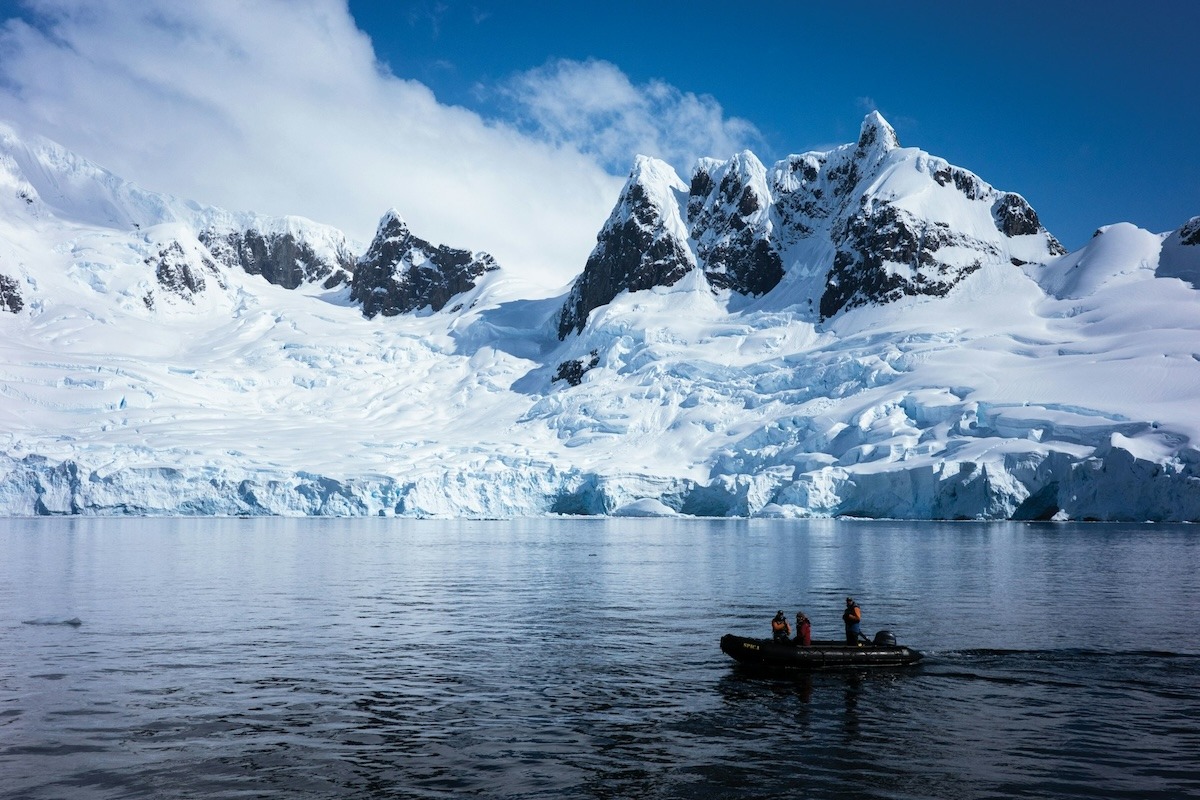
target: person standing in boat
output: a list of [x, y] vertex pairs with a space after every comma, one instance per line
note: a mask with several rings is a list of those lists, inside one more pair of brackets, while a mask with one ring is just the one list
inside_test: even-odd
[[791, 632], [789, 624], [782, 610], [779, 610], [771, 623], [773, 638], [776, 641], [788, 642], [790, 640]]
[[846, 597], [846, 609], [843, 615], [847, 645], [856, 645], [860, 642], [868, 641], [861, 631], [862, 612], [860, 607], [855, 602], [853, 597]]
[[794, 643], [798, 646], [811, 646], [811, 623], [809, 619], [802, 610], [796, 613], [796, 636]]

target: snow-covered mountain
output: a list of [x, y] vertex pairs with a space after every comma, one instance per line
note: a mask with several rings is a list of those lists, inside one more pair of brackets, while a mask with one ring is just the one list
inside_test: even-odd
[[393, 209], [384, 216], [368, 251], [358, 260], [351, 285], [351, 298], [361, 303], [365, 314], [372, 316], [378, 313], [390, 316], [427, 308], [435, 312], [440, 310], [452, 299], [473, 289], [484, 273], [498, 270], [499, 266], [489, 254], [434, 245], [413, 235], [399, 214]]
[[367, 246], [310, 220], [232, 213], [144, 191], [50, 143], [0, 132], [0, 514], [340, 514], [512, 516], [554, 513], [1061, 519], [1200, 519], [1200, 217], [1162, 235], [1121, 223], [1102, 228], [1085, 248], [1066, 254], [1025, 201], [918, 149], [901, 147], [890, 125], [872, 113], [856, 142], [825, 152], [792, 156], [767, 169], [751, 152], [700, 161], [687, 184], [664, 162], [639, 158], [579, 277], [566, 295], [542, 300], [483, 253], [426, 243], [390, 210]]
[[944, 296], [966, 277], [987, 265], [1045, 263], [1066, 250], [1042, 227], [1035, 212], [1019, 195], [995, 190], [974, 175], [914, 148], [901, 148], [893, 128], [875, 111], [864, 120], [858, 141], [828, 152], [790, 156], [769, 170], [748, 150], [725, 161], [701, 159], [687, 187], [667, 163], [640, 157], [560, 317], [560, 337], [582, 330], [590, 311], [608, 304], [618, 293], [672, 285], [691, 269], [699, 267], [712, 287], [752, 296], [773, 295], [769, 304], [788, 308], [807, 321], [828, 319], [844, 309], [890, 302], [905, 296]]

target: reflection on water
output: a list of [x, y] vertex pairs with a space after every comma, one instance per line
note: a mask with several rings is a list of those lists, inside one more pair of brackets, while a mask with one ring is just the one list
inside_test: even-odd
[[[596, 520], [472, 523], [375, 520], [8, 520], [0, 523], [0, 795], [24, 798], [213, 797], [857, 797], [906, 798], [1033, 797], [1179, 797], [1199, 793], [1200, 648], [1178, 635], [1180, 615], [1194, 612], [1200, 586], [1200, 547], [1186, 526], [903, 525], [882, 523]], [[845, 594], [860, 599], [868, 631], [886, 628], [927, 654], [921, 665], [897, 670], [823, 673], [783, 681], [749, 676], [718, 650], [724, 632], [765, 635], [775, 609], [807, 611], [817, 637], [836, 637]]]

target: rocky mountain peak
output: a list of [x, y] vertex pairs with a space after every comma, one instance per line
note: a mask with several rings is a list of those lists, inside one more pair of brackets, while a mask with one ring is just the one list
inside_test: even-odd
[[688, 246], [688, 233], [681, 214], [681, 198], [686, 197], [688, 188], [669, 165], [657, 159], [639, 155], [613, 210], [597, 238], [597, 243], [559, 314], [558, 334], [560, 338], [582, 330], [591, 311], [610, 302], [622, 291], [635, 291], [674, 284], [696, 265], [695, 257]]
[[856, 147], [856, 153], [862, 156], [871, 153], [881, 154], [900, 147], [899, 139], [894, 129], [878, 111], [872, 111], [864, 119], [860, 129], [860, 134]]
[[410, 229], [400, 213], [394, 208], [388, 210], [381, 218], [377, 226], [376, 233], [373, 241], [402, 239], [410, 234]]
[[689, 192], [687, 209], [688, 223], [696, 239], [703, 235], [715, 212], [723, 209], [744, 222], [765, 217], [769, 211], [771, 200], [766, 178], [766, 169], [760, 160], [750, 151], [743, 151], [724, 162], [713, 159], [700, 159], [694, 172]]
[[864, 118], [857, 141], [828, 151], [789, 156], [768, 170], [754, 154], [745, 150], [725, 160], [699, 159], [686, 191], [668, 164], [640, 156], [560, 317], [559, 337], [582, 330], [589, 312], [622, 292], [673, 284], [696, 264], [703, 270], [710, 286], [750, 296], [766, 296], [791, 273], [785, 303], [821, 320], [858, 306], [893, 302], [905, 296], [942, 296], [985, 265], [1043, 263], [1065, 251], [1041, 225], [1036, 213], [1020, 195], [997, 191], [970, 172], [913, 148], [901, 148], [895, 129], [876, 111]]
[[695, 247], [698, 262], [704, 265], [705, 274], [713, 287], [730, 289], [747, 295], [761, 295], [771, 290], [783, 276], [782, 262], [773, 239], [774, 226], [771, 219], [772, 197], [768, 185], [766, 168], [752, 152], [743, 150], [724, 163], [709, 159], [700, 162], [693, 176], [687, 207], [689, 231]]
[[500, 268], [489, 254], [433, 244], [414, 235], [399, 213], [392, 208], [381, 218], [376, 234], [366, 253], [358, 259], [351, 282], [351, 298], [362, 304], [364, 316], [373, 317], [377, 315], [392, 316], [428, 308], [435, 312], [441, 310], [455, 297], [473, 289], [482, 275]]

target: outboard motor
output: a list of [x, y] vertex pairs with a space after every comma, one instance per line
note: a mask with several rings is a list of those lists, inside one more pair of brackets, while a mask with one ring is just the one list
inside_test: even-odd
[[897, 642], [896, 638], [892, 632], [887, 630], [880, 630], [875, 635], [873, 642], [874, 646], [879, 647], [897, 647]]

